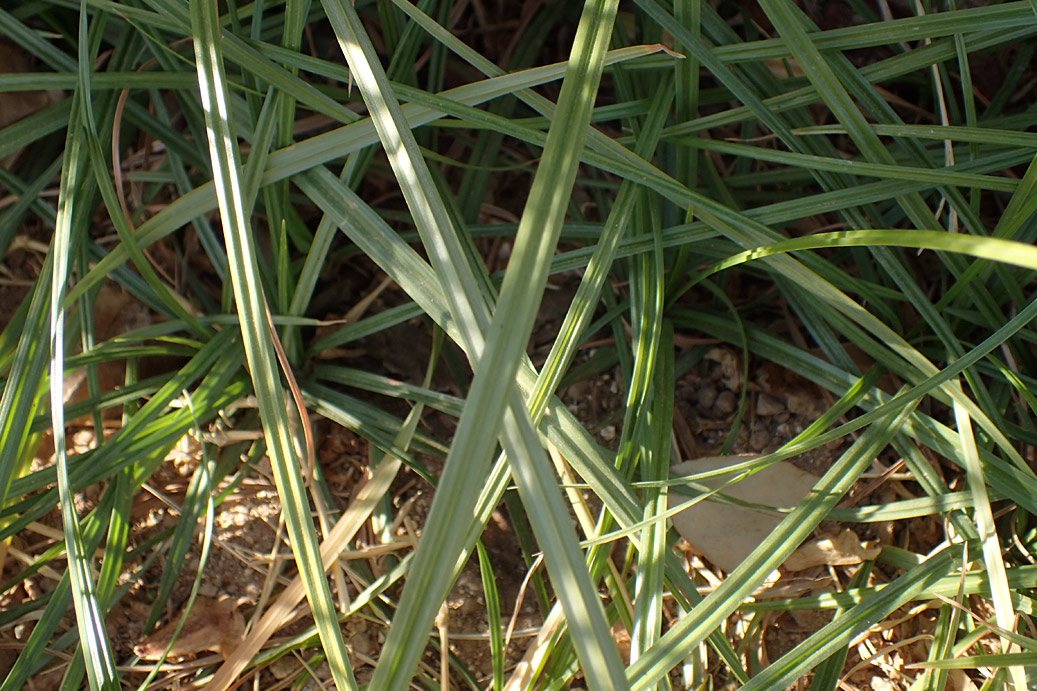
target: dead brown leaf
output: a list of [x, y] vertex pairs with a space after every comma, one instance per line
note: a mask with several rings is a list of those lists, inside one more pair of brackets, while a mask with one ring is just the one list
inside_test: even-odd
[[225, 659], [238, 645], [244, 635], [244, 620], [234, 601], [229, 599], [216, 600], [198, 596], [179, 635], [174, 642], [173, 638], [184, 612], [178, 613], [164, 626], [157, 630], [133, 648], [135, 654], [143, 660], [158, 660], [173, 641], [169, 657], [180, 658], [206, 651], [218, 652]]
[[[730, 573], [757, 547], [767, 538], [783, 517], [781, 513], [703, 500], [672, 517], [674, 527], [692, 546], [718, 567]], [[722, 490], [724, 494], [745, 501], [768, 506], [789, 507], [797, 505], [816, 483], [818, 478], [786, 462], [778, 462]], [[675, 465], [670, 471], [673, 476], [699, 474], [724, 468], [758, 457], [753, 455], [704, 458]], [[668, 502], [671, 507], [687, 500], [677, 487], [671, 489]], [[713, 488], [718, 487], [731, 478], [717, 478], [704, 481], [700, 484]]]
[[869, 542], [862, 542], [854, 532], [848, 528], [834, 536], [823, 536], [802, 545], [793, 552], [783, 566], [790, 571], [801, 571], [816, 566], [846, 566], [855, 565], [876, 558], [882, 548]]

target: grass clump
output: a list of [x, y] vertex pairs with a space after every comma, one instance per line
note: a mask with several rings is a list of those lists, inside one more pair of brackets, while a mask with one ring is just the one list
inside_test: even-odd
[[[1032, 2], [972, 3], [721, 3], [591, 0], [579, 6], [427, 2], [39, 1], [0, 11], [0, 35], [12, 69], [0, 76], [3, 99], [0, 234], [8, 279], [2, 290], [0, 444], [3, 634], [12, 650], [1, 691], [43, 683], [59, 688], [200, 684], [223, 690], [247, 677], [266, 689], [314, 676], [340, 688], [783, 688], [810, 680], [811, 688], [1024, 687], [1035, 644], [1029, 621], [1035, 562], [1033, 283], [1037, 167], [1032, 55], [1037, 16]], [[754, 506], [776, 519], [765, 540], [724, 574], [669, 527], [677, 495], [729, 508], [738, 483], [791, 458], [817, 476], [813, 490], [795, 506]], [[803, 586], [786, 562], [800, 545], [845, 530], [867, 548], [858, 559], [821, 561]], [[678, 460], [753, 451], [711, 488], [670, 474]]]

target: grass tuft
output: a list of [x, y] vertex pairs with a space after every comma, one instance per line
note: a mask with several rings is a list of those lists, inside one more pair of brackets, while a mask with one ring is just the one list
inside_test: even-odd
[[[0, 10], [0, 524], [2, 691], [42, 684], [55, 688], [302, 686], [310, 678], [341, 689], [471, 689], [873, 688], [1027, 688], [1037, 645], [1028, 622], [1037, 575], [1035, 280], [1037, 273], [1037, 154], [1033, 2], [825, 3], [586, 0], [583, 4], [341, 0], [268, 2], [39, 0]], [[690, 505], [719, 509], [712, 531], [723, 545], [739, 510], [770, 517], [774, 529], [725, 573], [708, 547], [688, 544], [667, 519]], [[817, 478], [812, 491], [792, 507], [742, 495], [760, 469], [791, 461]], [[795, 571], [806, 553], [848, 534], [862, 549]], [[672, 477], [676, 462], [745, 452], [721, 471]]]

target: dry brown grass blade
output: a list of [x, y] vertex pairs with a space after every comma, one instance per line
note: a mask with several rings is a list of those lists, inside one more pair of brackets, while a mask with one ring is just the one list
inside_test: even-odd
[[[305, 594], [304, 587], [300, 578], [296, 577], [285, 588], [253, 628], [248, 637], [228, 655], [224, 664], [219, 668], [206, 688], [215, 691], [224, 691], [230, 687], [268, 640], [284, 625]], [[382, 463], [378, 465], [372, 476], [357, 492], [353, 500], [321, 545], [320, 549], [323, 566], [326, 572], [342, 556], [349, 542], [366, 521], [375, 505], [387, 491], [401, 464], [397, 459], [386, 456]]]

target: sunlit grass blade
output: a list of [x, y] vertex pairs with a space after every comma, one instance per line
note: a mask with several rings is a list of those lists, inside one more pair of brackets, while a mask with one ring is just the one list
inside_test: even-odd
[[[92, 688], [119, 689], [114, 659], [107, 636], [90, 566], [90, 555], [86, 552], [70, 480], [65, 440], [64, 388], [60, 383], [64, 378], [65, 325], [64, 300], [70, 267], [74, 220], [74, 214], [81, 214], [76, 205], [86, 161], [86, 153], [80, 144], [80, 120], [74, 113], [70, 120], [67, 143], [63, 159], [57, 221], [52, 250], [49, 333], [50, 343], [50, 404], [55, 453], [58, 494], [67, 555], [70, 586], [87, 673]], [[81, 8], [80, 39], [85, 42], [87, 37], [85, 8]], [[78, 92], [74, 98], [89, 98], [88, 94]]]
[[[553, 345], [545, 361], [530, 399], [530, 410], [535, 421], [539, 419], [566, 372], [591, 321], [603, 287], [610, 273], [621, 240], [635, 209], [639, 189], [631, 180], [623, 182], [589, 260], [579, 286]], [[672, 98], [672, 93], [667, 89], [660, 89], [656, 93], [649, 116], [643, 126], [636, 153], [647, 158], [657, 145], [660, 129], [664, 123], [664, 117]]]
[[[641, 478], [646, 481], [668, 479], [671, 460], [671, 432], [673, 421], [673, 398], [670, 394], [674, 387], [672, 325], [666, 321], [658, 326], [658, 353], [650, 384], [652, 388], [648, 412], [643, 415], [638, 434], [641, 451]], [[631, 634], [631, 664], [656, 642], [662, 634], [662, 604], [667, 548], [667, 525], [665, 521], [655, 521], [645, 529], [638, 555], [637, 583], [635, 592], [633, 630]], [[645, 490], [645, 519], [648, 520], [666, 511], [667, 492], [658, 488]], [[660, 291], [658, 298], [661, 303], [663, 297]], [[657, 278], [662, 279], [661, 270]]]
[[496, 583], [496, 579], [489, 556], [484, 546], [479, 542], [477, 547], [483, 591], [486, 605], [490, 650], [492, 661], [493, 691], [502, 691], [503, 683], [505, 660], [504, 639], [502, 629], [501, 605]]
[[[491, 384], [490, 373], [497, 377], [517, 368], [523, 333], [528, 334], [536, 310], [538, 290], [529, 294], [528, 285], [542, 286], [546, 275], [540, 256], [552, 249], [560, 224], [558, 190], [570, 188], [580, 147], [551, 146], [551, 132], [541, 170], [551, 171], [542, 182], [535, 181], [530, 197], [556, 207], [537, 220], [524, 213], [524, 222], [538, 229], [546, 222], [553, 232], [541, 234], [538, 251], [526, 247], [528, 231], [520, 228], [512, 263], [506, 276], [496, 318], [510, 329], [490, 328], [491, 339], [484, 356], [481, 335], [487, 329], [486, 300], [469, 269], [466, 255], [453, 236], [454, 230], [431, 186], [418, 184], [429, 175], [394, 98], [386, 98], [388, 86], [355, 15], [345, 5], [329, 2], [325, 4], [343, 50], [366, 100], [431, 258], [444, 283], [455, 319], [476, 329], [465, 337], [477, 377], [458, 428], [413, 570], [424, 583], [408, 582], [396, 621], [414, 611], [413, 620], [391, 631], [386, 658], [394, 664], [378, 666], [372, 683], [394, 688], [405, 682], [421, 651], [419, 644], [436, 614], [430, 592], [445, 594], [450, 578], [448, 570], [425, 563], [431, 557], [446, 566], [451, 564], [464, 543], [449, 526], [449, 516], [462, 512], [480, 485], [480, 474], [470, 467], [462, 471], [449, 461], [456, 455], [467, 459], [469, 466], [480, 459], [488, 460], [505, 403], [512, 405], [515, 428], [505, 423], [506, 442], [516, 463], [524, 459], [523, 449], [546, 461], [529, 424], [525, 408], [515, 394]], [[571, 624], [586, 628], [588, 636], [577, 637], [588, 673], [617, 677], [617, 661], [598, 605], [588, 604], [596, 600], [576, 568], [574, 544], [550, 543], [561, 536], [554, 530], [557, 520], [541, 524], [548, 550], [568, 564], [564, 568], [577, 577], [557, 581], [556, 587], [578, 586], [576, 590], [562, 594], [562, 602], [575, 606], [575, 597], [584, 604], [572, 613]], [[607, 31], [598, 33], [586, 46], [578, 39], [574, 55], [580, 58], [567, 71], [585, 78], [588, 68], [581, 61], [592, 55], [599, 75]], [[572, 101], [588, 113], [575, 122], [586, 122], [591, 108], [587, 93]], [[548, 505], [554, 513], [561, 508], [557, 494], [549, 497]], [[580, 612], [588, 613], [594, 623], [587, 627]], [[536, 473], [525, 473], [526, 481], [543, 479]], [[532, 203], [526, 208], [542, 214], [545, 210]], [[515, 467], [520, 476], [525, 468]]]
[[668, 631], [653, 648], [629, 668], [627, 673], [633, 689], [638, 691], [649, 688], [713, 630], [786, 558], [835, 505], [872, 461], [874, 454], [888, 443], [911, 412], [908, 406], [881, 424], [873, 424], [858, 439], [831, 467], [819, 481], [809, 497], [784, 518], [765, 541], [697, 607]]
[[[907, 663], [1005, 665], [968, 674], [1000, 688], [1037, 644], [1010, 627], [1035, 608], [1037, 483], [1025, 451], [1037, 443], [1034, 322], [1036, 137], [1027, 78], [1037, 21], [1031, 2], [908, 8], [919, 16], [884, 21], [883, 4], [854, 2], [856, 15], [836, 28], [817, 4], [767, 0], [755, 15], [733, 3], [639, 0], [571, 44], [580, 6], [562, 3], [346, 2], [35, 1], [0, 10], [0, 35], [26, 60], [0, 76], [0, 103], [49, 89], [80, 92], [10, 124], [0, 112], [0, 249], [4, 254], [0, 315], [0, 554], [9, 566], [6, 598], [28, 596], [0, 613], [0, 626], [33, 623], [1, 691], [20, 689], [65, 664], [64, 689], [112, 678], [98, 622], [154, 592], [151, 619], [178, 600], [189, 582], [215, 574], [150, 570], [159, 558], [190, 565], [203, 504], [231, 499], [266, 472], [269, 451], [302, 572], [293, 581], [266, 580], [252, 633], [203, 684], [225, 690], [285, 655], [328, 656], [343, 689], [352, 663], [378, 690], [405, 686], [655, 688], [706, 683], [780, 688], [813, 673], [813, 685], [832, 689], [866, 675], [864, 647], [919, 626], [934, 637], [889, 647]], [[756, 449], [766, 436], [766, 456], [735, 466], [739, 476], [806, 452], [833, 473], [739, 569], [713, 579], [666, 530], [666, 458]], [[838, 591], [762, 598], [753, 589], [820, 521], [854, 523], [854, 532], [884, 541], [873, 572], [836, 567]], [[482, 572], [504, 611], [491, 613], [493, 670], [435, 637], [431, 621], [462, 569], [470, 570], [481, 537]], [[541, 555], [525, 599], [538, 636], [509, 680], [501, 630], [519, 574], [502, 567], [486, 525], [510, 521], [528, 566]], [[167, 484], [168, 452], [186, 433], [208, 439], [231, 426], [254, 438], [261, 422], [266, 438], [219, 449], [219, 477]], [[348, 439], [366, 486], [341, 488], [335, 466], [297, 449], [307, 405], [321, 432]], [[774, 615], [812, 610], [832, 621], [770, 664], [754, 653]], [[741, 380], [722, 383], [745, 403], [727, 415], [698, 401], [699, 385], [718, 371], [710, 354], [733, 354]], [[150, 325], [103, 337], [105, 296], [115, 289], [138, 303]], [[441, 376], [418, 383], [412, 345], [395, 337], [430, 330], [460, 345], [432, 352]], [[356, 616], [377, 628], [377, 642], [347, 660], [334, 629]], [[785, 385], [811, 398], [810, 411], [780, 421], [762, 413], [763, 394], [781, 402]], [[167, 496], [180, 524], [161, 528], [137, 520], [150, 490]], [[86, 372], [86, 385], [52, 417], [47, 400], [58, 377]], [[287, 639], [273, 639], [309, 590], [316, 619]], [[420, 545], [409, 540], [414, 493], [434, 494], [433, 512], [420, 511]], [[52, 424], [77, 444], [58, 464], [50, 462]], [[418, 551], [360, 564], [371, 537], [378, 547]], [[277, 327], [302, 386], [277, 368]], [[135, 631], [110, 633], [114, 659], [127, 658]], [[632, 668], [623, 674], [614, 637], [630, 632]], [[64, 344], [50, 344], [48, 313], [66, 315]], [[915, 690], [958, 681], [947, 671], [916, 676]], [[1011, 655], [957, 661], [999, 639]], [[608, 383], [594, 410], [580, 405], [581, 391]], [[124, 366], [126, 378], [113, 389], [95, 374]], [[326, 539], [317, 555], [308, 491]], [[63, 513], [67, 529], [25, 538]], [[547, 273], [553, 290], [528, 331]], [[451, 664], [436, 671], [413, 662], [424, 653]], [[944, 601], [936, 621], [917, 613], [931, 599]], [[140, 683], [133, 670], [113, 668], [120, 685]], [[64, 360], [47, 376], [48, 345]], [[854, 502], [835, 509], [838, 492], [850, 488]], [[308, 487], [298, 466], [321, 467]], [[282, 381], [306, 400], [284, 398]], [[224, 238], [209, 225], [221, 212]], [[729, 501], [723, 489], [701, 500]]]
[[199, 83], [214, 174], [214, 180], [228, 252], [230, 274], [247, 358], [264, 426], [267, 450], [271, 460], [293, 549], [336, 684], [341, 688], [356, 688], [319, 552], [301, 471], [302, 461], [295, 441], [298, 435], [291, 428], [272, 341], [273, 333], [258, 272], [251, 227], [243, 206], [240, 167], [235, 139], [231, 130], [227, 105], [226, 82], [219, 41], [219, 26], [215, 6], [205, 0], [194, 0], [190, 5]]
[[[423, 310], [443, 326], [455, 341], [463, 340], [456, 323], [448, 319], [445, 299], [435, 281], [431, 267], [409, 247], [368, 207], [333, 175], [326, 170], [299, 178], [298, 183], [305, 193], [327, 213], [335, 217], [337, 224], [405, 290], [420, 304]], [[612, 461], [605, 458], [590, 435], [565, 406], [559, 403], [547, 408], [544, 429], [550, 442], [558, 448], [570, 462], [578, 463], [577, 471], [589, 481], [612, 512], [626, 525], [637, 523], [644, 511], [632, 493], [615, 474]], [[498, 491], [505, 478], [495, 473], [484, 492], [486, 513], [492, 512], [499, 501]], [[536, 381], [535, 373], [528, 364], [520, 368], [517, 381], [525, 392], [531, 391]], [[672, 558], [667, 564], [670, 577], [677, 577], [680, 568]], [[730, 651], [730, 646], [718, 635], [715, 643], [721, 650]], [[727, 659], [734, 661], [735, 657], [732, 653]]]
[[[68, 607], [73, 603], [70, 573], [67, 569], [57, 582], [45, 606], [39, 616], [22, 652], [12, 667], [0, 688], [4, 691], [16, 691], [23, 688], [38, 671], [49, 656], [46, 651], [50, 647], [46, 644], [53, 636], [67, 614]], [[92, 514], [84, 521], [83, 554], [93, 554], [105, 535], [106, 521], [113, 507], [114, 492], [107, 492]], [[66, 633], [64, 646], [74, 644], [78, 628]]]
[[[376, 464], [370, 478], [355, 496], [321, 546], [321, 554], [324, 566], [329, 567], [367, 521], [390, 487], [402, 465], [401, 458], [394, 453], [384, 453]], [[239, 675], [281, 625], [282, 621], [296, 606], [305, 593], [303, 583], [297, 577], [287, 586], [253, 629], [248, 638], [213, 676], [209, 687], [219, 690], [230, 688]], [[419, 404], [413, 407], [398, 432], [391, 446], [405, 451], [411, 443], [421, 417], [423, 406]], [[407, 559], [395, 569], [391, 579], [387, 578], [382, 587], [386, 587], [401, 575], [412, 555], [408, 555]], [[352, 603], [356, 611], [365, 604], [362, 596]], [[427, 378], [431, 376], [432, 366], [430, 362]]]
[[1037, 271], [1037, 249], [1029, 244], [996, 238], [959, 235], [936, 231], [915, 231], [909, 234], [893, 229], [865, 229], [859, 230], [819, 233], [808, 236], [777, 242], [740, 253], [716, 263], [699, 273], [697, 277], [705, 277], [748, 261], [793, 251], [831, 247], [868, 246], [905, 247], [954, 252]]
[[944, 169], [931, 169], [902, 165], [880, 164], [856, 160], [840, 159], [781, 151], [732, 142], [694, 138], [673, 138], [677, 141], [704, 149], [748, 157], [754, 159], [803, 167], [810, 170], [822, 169], [834, 172], [845, 172], [853, 175], [910, 181], [923, 181], [932, 186], [949, 185], [1010, 192], [1015, 191], [1020, 185], [1019, 181], [1006, 177], [955, 172]]
[[[972, 421], [963, 407], [955, 401], [954, 409], [956, 425], [960, 440], [961, 454], [967, 477], [969, 490], [973, 498], [975, 520], [989, 582], [989, 586], [997, 624], [1004, 631], [1014, 631], [1016, 617], [1008, 584], [1006, 571], [983, 471], [972, 429]], [[1027, 673], [1022, 665], [1013, 665], [1008, 670], [1016, 689], [1027, 689]], [[1002, 654], [1014, 652], [1006, 639], [1001, 638]]]
[[[47, 312], [50, 296], [50, 284], [44, 281], [38, 281], [31, 295], [21, 337], [19, 338], [0, 402], [0, 496], [6, 504], [11, 485], [24, 471], [29, 461], [30, 419], [43, 393], [42, 386], [49, 356], [38, 335], [48, 329]], [[43, 276], [53, 270], [53, 253], [47, 256], [41, 269]]]
[[960, 553], [960, 547], [950, 547], [931, 557], [922, 564], [909, 571], [879, 593], [863, 599], [843, 616], [822, 628], [753, 678], [741, 688], [753, 691], [785, 687], [805, 674], [822, 660], [841, 646], [845, 646], [853, 637], [876, 621], [880, 621], [916, 596], [927, 586], [951, 568], [953, 558]]
[[456, 229], [447, 212], [410, 129], [414, 124], [409, 122], [396, 98], [355, 10], [339, 0], [324, 0], [323, 4], [337, 36], [339, 45], [371, 113], [371, 122], [387, 154], [431, 261], [445, 289], [451, 312], [458, 321], [467, 327], [476, 326], [477, 330], [468, 336], [473, 359], [478, 361], [484, 345], [483, 331], [487, 325], [489, 303], [470, 269]]
[[[402, 105], [402, 112], [410, 127], [417, 127], [443, 117], [446, 111], [441, 109], [453, 101], [472, 106], [502, 95], [557, 79], [564, 73], [565, 64], [560, 62], [461, 86], [434, 97], [415, 90], [406, 92], [412, 102]], [[351, 125], [309, 138], [290, 147], [270, 153], [261, 184], [270, 184], [372, 145], [379, 140], [372, 119], [364, 119]], [[148, 220], [137, 229], [137, 240], [143, 248], [172, 233], [191, 220], [216, 208], [217, 200], [213, 184], [207, 183], [198, 186], [178, 198], [154, 217]], [[95, 285], [128, 259], [128, 253], [117, 245], [69, 292], [69, 299], [74, 300], [84, 291]], [[607, 64], [628, 60], [658, 51], [659, 47], [637, 46], [610, 51], [606, 59]], [[544, 138], [543, 132], [525, 129], [541, 145]]]

